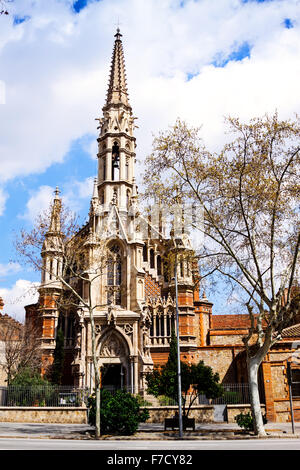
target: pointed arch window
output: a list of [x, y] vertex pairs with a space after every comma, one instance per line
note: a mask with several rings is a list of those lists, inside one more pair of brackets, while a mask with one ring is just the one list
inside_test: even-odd
[[113, 245], [109, 250], [107, 261], [107, 304], [121, 305], [121, 293], [122, 271], [122, 267], [121, 250], [118, 245]]
[[119, 151], [119, 146], [117, 141], [115, 141], [112, 148], [112, 180], [116, 181], [119, 180], [119, 162], [120, 158]]

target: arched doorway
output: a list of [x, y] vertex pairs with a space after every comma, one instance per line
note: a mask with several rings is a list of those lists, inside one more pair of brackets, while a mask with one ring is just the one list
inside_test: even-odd
[[101, 387], [113, 391], [122, 388], [129, 388], [131, 381], [131, 373], [129, 365], [129, 350], [125, 340], [120, 336], [122, 335], [113, 330], [106, 335], [101, 342], [100, 349], [101, 379]]
[[112, 391], [128, 387], [127, 384], [126, 370], [122, 364], [104, 364], [101, 370], [101, 385], [103, 389], [107, 389]]

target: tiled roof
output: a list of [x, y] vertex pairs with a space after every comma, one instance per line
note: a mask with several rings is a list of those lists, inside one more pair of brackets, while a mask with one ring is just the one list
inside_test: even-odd
[[[250, 324], [250, 317], [246, 314], [228, 314], [226, 315], [212, 315], [212, 325], [211, 329], [230, 329], [249, 328]], [[300, 337], [300, 323], [296, 324], [284, 329], [282, 332], [282, 338], [295, 337]]]
[[148, 298], [156, 298], [161, 297], [161, 288], [157, 281], [155, 281], [151, 275], [147, 273], [146, 272], [145, 279], [145, 297]]
[[299, 323], [297, 324], [296, 324], [284, 329], [282, 332], [282, 336], [283, 338], [288, 337], [300, 337], [300, 323]]

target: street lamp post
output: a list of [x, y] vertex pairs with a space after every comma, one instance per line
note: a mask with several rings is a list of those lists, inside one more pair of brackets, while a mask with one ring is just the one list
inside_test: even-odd
[[287, 371], [289, 390], [290, 409], [291, 414], [292, 432], [294, 434], [295, 434], [294, 419], [293, 405], [292, 388], [292, 379], [291, 368], [291, 364], [288, 360], [287, 363]]
[[177, 341], [177, 348], [178, 378], [178, 396], [179, 418], [179, 437], [182, 437], [183, 433], [182, 418], [182, 406], [181, 383], [181, 376], [180, 353], [180, 348], [179, 325], [179, 320], [178, 297], [178, 291], [177, 268], [177, 253], [176, 251], [175, 262], [175, 286], [176, 308], [176, 319]]

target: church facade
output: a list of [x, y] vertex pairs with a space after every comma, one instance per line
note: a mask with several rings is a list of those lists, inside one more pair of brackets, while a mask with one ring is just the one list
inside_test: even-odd
[[[63, 384], [93, 388], [94, 367], [92, 356], [92, 327], [96, 334], [96, 348], [102, 384], [107, 387], [125, 387], [133, 393], [146, 394], [145, 375], [155, 366], [167, 362], [172, 329], [176, 329], [176, 283], [178, 291], [179, 330], [181, 359], [194, 364], [201, 360], [218, 372], [222, 383], [246, 383], [248, 379], [242, 337], [248, 332], [249, 322], [247, 315], [212, 315], [213, 305], [199, 289], [199, 276], [197, 265], [193, 260], [193, 248], [186, 233], [168, 235], [159, 214], [157, 224], [141, 213], [135, 176], [136, 140], [134, 135], [135, 121], [127, 88], [122, 36], [118, 29], [115, 37], [107, 96], [99, 122], [98, 153], [98, 175], [95, 179], [88, 222], [74, 237], [69, 251], [79, 249], [82, 262], [80, 273], [72, 282], [72, 273], [65, 271], [61, 226], [61, 201], [58, 190], [55, 194], [50, 224], [42, 251], [43, 266], [38, 305], [26, 306], [26, 321], [37, 323], [40, 329], [42, 365], [42, 374], [53, 361], [58, 328], [63, 329], [65, 344], [65, 367]], [[300, 328], [295, 325], [293, 331], [287, 331], [282, 341], [273, 348], [261, 367], [260, 383], [269, 419], [287, 420], [288, 390], [286, 383], [286, 365], [295, 340], [300, 339]], [[66, 291], [63, 275], [79, 294], [69, 309], [60, 302]], [[174, 260], [176, 260], [176, 280], [174, 276]], [[276, 396], [279, 404], [276, 412]]]
[[[60, 217], [61, 200], [57, 189], [54, 199], [50, 225], [42, 251], [43, 269], [38, 308], [34, 306], [27, 306], [27, 319], [39, 318], [41, 326], [43, 368], [52, 363], [57, 329], [63, 328], [66, 346], [66, 369], [64, 381], [81, 386], [92, 386], [94, 373], [91, 349], [91, 324], [89, 311], [84, 304], [93, 305], [93, 317], [97, 334], [97, 352], [103, 383], [108, 386], [125, 386], [136, 394], [145, 388], [145, 374], [153, 369], [153, 365], [162, 363], [167, 360], [172, 329], [176, 327], [175, 300], [175, 278], [170, 275], [164, 261], [175, 249], [174, 238], [166, 237], [161, 223], [156, 226], [140, 213], [137, 187], [135, 179], [136, 140], [134, 136], [135, 120], [128, 96], [122, 40], [118, 29], [115, 38], [107, 96], [99, 124], [98, 151], [98, 175], [95, 179], [88, 222], [75, 237], [84, 248], [85, 272], [89, 279], [81, 284], [79, 292], [84, 302], [78, 301], [78, 308], [60, 311], [58, 304], [65, 287], [59, 279], [63, 274], [64, 255], [60, 247], [61, 227]], [[181, 351], [188, 360], [192, 360], [199, 345], [199, 328], [200, 314], [208, 317], [207, 301], [201, 302], [195, 286], [197, 275], [189, 255], [193, 250], [188, 239], [184, 234], [180, 240], [180, 248], [176, 247], [178, 258], [178, 295], [180, 315], [180, 325]], [[106, 261], [97, 275], [89, 274], [96, 269], [104, 249], [106, 253]]]

